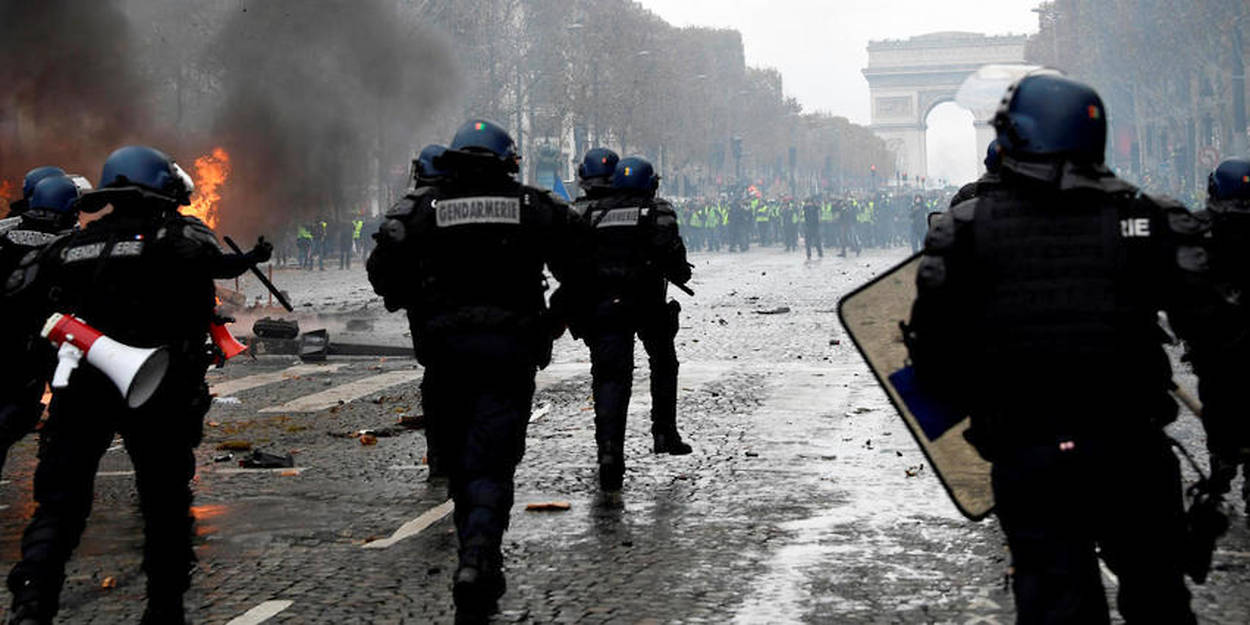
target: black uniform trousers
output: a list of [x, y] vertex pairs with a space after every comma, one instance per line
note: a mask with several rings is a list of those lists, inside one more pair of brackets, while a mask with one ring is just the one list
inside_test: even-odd
[[[1245, 382], [1241, 373], [1245, 360], [1226, 359], [1213, 366], [1201, 368], [1198, 388], [1202, 406], [1202, 419], [1207, 437], [1207, 445], [1211, 459], [1213, 485], [1219, 494], [1227, 493], [1240, 465], [1244, 472], [1250, 471], [1250, 413], [1245, 404], [1243, 387]], [[1248, 478], [1243, 484], [1242, 491], [1243, 498], [1250, 501], [1250, 475], [1243, 475]]]
[[524, 454], [526, 434], [535, 388], [534, 342], [522, 336], [503, 333], [452, 334], [426, 344], [422, 397], [423, 409], [437, 420], [437, 444], [441, 449], [441, 462], [447, 471], [455, 507], [454, 519], [459, 540], [461, 562], [499, 570], [501, 544], [514, 500], [514, 473]]
[[1165, 438], [1158, 431], [1094, 441], [1076, 440], [1074, 450], [1060, 451], [1058, 444], [1024, 448], [997, 454], [991, 471], [996, 510], [1010, 547], [1015, 573], [1013, 583], [1019, 625], [1098, 624], [1110, 623], [1098, 562], [1099, 556], [1119, 579], [1118, 609], [1128, 623], [1165, 623], [1182, 625], [1196, 621], [1189, 607], [1190, 594], [1183, 579], [1184, 514], [1179, 465]]
[[38, 505], [21, 541], [22, 560], [12, 568], [8, 581], [15, 605], [34, 600], [51, 616], [56, 611], [66, 563], [78, 545], [92, 507], [94, 480], [100, 459], [112, 443], [115, 433], [120, 433], [134, 467], [145, 538], [142, 567], [146, 575], [149, 600], [181, 597], [188, 587], [196, 558], [192, 548], [193, 529], [191, 480], [195, 472], [194, 448], [199, 444], [209, 399], [202, 375], [173, 364], [160, 391], [141, 409], [129, 409], [115, 386], [103, 374], [83, 362], [71, 377], [69, 387], [56, 391], [50, 409], [50, 418], [41, 432], [39, 463], [34, 476], [34, 499]]
[[601, 451], [607, 446], [618, 452], [623, 451], [627, 416], [632, 389], [635, 335], [641, 340], [648, 356], [652, 402], [651, 417], [653, 433], [671, 434], [676, 431], [676, 403], [679, 366], [674, 346], [675, 320], [664, 305], [658, 304], [638, 322], [632, 323], [623, 319], [599, 321], [586, 338], [592, 360], [592, 386], [595, 410], [596, 439]]

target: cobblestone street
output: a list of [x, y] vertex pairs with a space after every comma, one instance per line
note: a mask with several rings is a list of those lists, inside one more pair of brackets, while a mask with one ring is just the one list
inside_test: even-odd
[[[676, 293], [681, 302], [679, 426], [696, 451], [687, 457], [659, 456], [650, 453], [646, 354], [638, 346], [622, 509], [598, 504], [589, 362], [585, 346], [564, 336], [557, 344], [552, 366], [540, 373], [526, 454], [517, 474], [517, 502], [504, 545], [509, 587], [497, 622], [568, 623], [1013, 623], [1014, 610], [1006, 579], [1009, 557], [994, 519], [971, 524], [958, 513], [839, 324], [837, 298], [906, 257], [907, 250], [866, 250], [862, 256], [809, 261], [773, 246], [739, 254], [693, 253], [695, 298]], [[324, 364], [302, 363], [287, 355], [237, 359], [208, 378], [217, 396], [198, 455], [195, 510], [200, 564], [187, 604], [195, 623], [451, 623], [451, 583], [456, 548], [445, 490], [427, 484], [422, 432], [395, 426], [400, 417], [420, 415], [419, 368], [411, 358], [331, 357]], [[94, 510], [84, 541], [70, 565], [59, 621], [67, 623], [135, 623], [143, 609], [142, 532], [130, 463], [118, 444], [100, 465]], [[399, 314], [375, 319], [372, 331], [337, 332], [341, 315], [380, 310], [360, 267], [351, 271], [275, 271], [274, 278], [301, 310], [304, 331], [329, 323], [332, 340], [403, 345], [406, 323]], [[1200, 623], [1250, 623], [1250, 536], [1238, 501], [1208, 584], [1193, 587]], [[6, 573], [19, 553], [19, 535], [32, 510], [31, 483], [37, 436], [15, 447], [0, 495], [0, 552]], [[237, 464], [243, 445], [295, 456], [295, 469], [240, 469]], [[1204, 449], [1198, 421], [1185, 412], [1172, 431], [1196, 454]], [[569, 502], [568, 511], [526, 511], [527, 503]], [[373, 446], [349, 435], [364, 428], [381, 434]], [[263, 292], [245, 280], [241, 288], [254, 298]], [[1103, 582], [1113, 594], [1115, 578], [1106, 570]], [[1192, 390], [1195, 381], [1182, 371], [1177, 378]]]

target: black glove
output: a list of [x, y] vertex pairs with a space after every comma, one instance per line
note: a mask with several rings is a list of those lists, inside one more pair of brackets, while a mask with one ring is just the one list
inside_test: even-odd
[[246, 254], [251, 264], [260, 264], [269, 261], [272, 256], [273, 249], [273, 245], [267, 241], [261, 236], [258, 240], [255, 246]]

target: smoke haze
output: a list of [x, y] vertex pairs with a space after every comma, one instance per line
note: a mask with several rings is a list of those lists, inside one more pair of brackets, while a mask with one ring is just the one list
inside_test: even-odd
[[260, 0], [246, 3], [226, 21], [208, 53], [210, 62], [221, 67], [223, 97], [212, 135], [234, 156], [234, 172], [224, 200], [222, 231], [252, 233], [278, 225], [286, 214], [302, 217], [359, 215], [372, 199], [366, 189], [393, 168], [406, 165], [419, 132], [435, 108], [455, 94], [455, 77], [445, 44], [439, 38], [403, 23], [391, 2], [335, 0]]
[[0, 130], [0, 180], [19, 181], [24, 172], [38, 165], [55, 164], [96, 181], [102, 156], [134, 135], [132, 131], [144, 117], [146, 86], [135, 73], [133, 38], [128, 21], [115, 0], [3, 0], [0, 4]]

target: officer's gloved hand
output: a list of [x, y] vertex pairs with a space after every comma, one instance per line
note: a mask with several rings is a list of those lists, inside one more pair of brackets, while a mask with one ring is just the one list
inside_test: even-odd
[[247, 255], [252, 264], [259, 264], [269, 261], [272, 256], [273, 249], [273, 245], [267, 241], [262, 237], [258, 238], [256, 245], [247, 254]]

